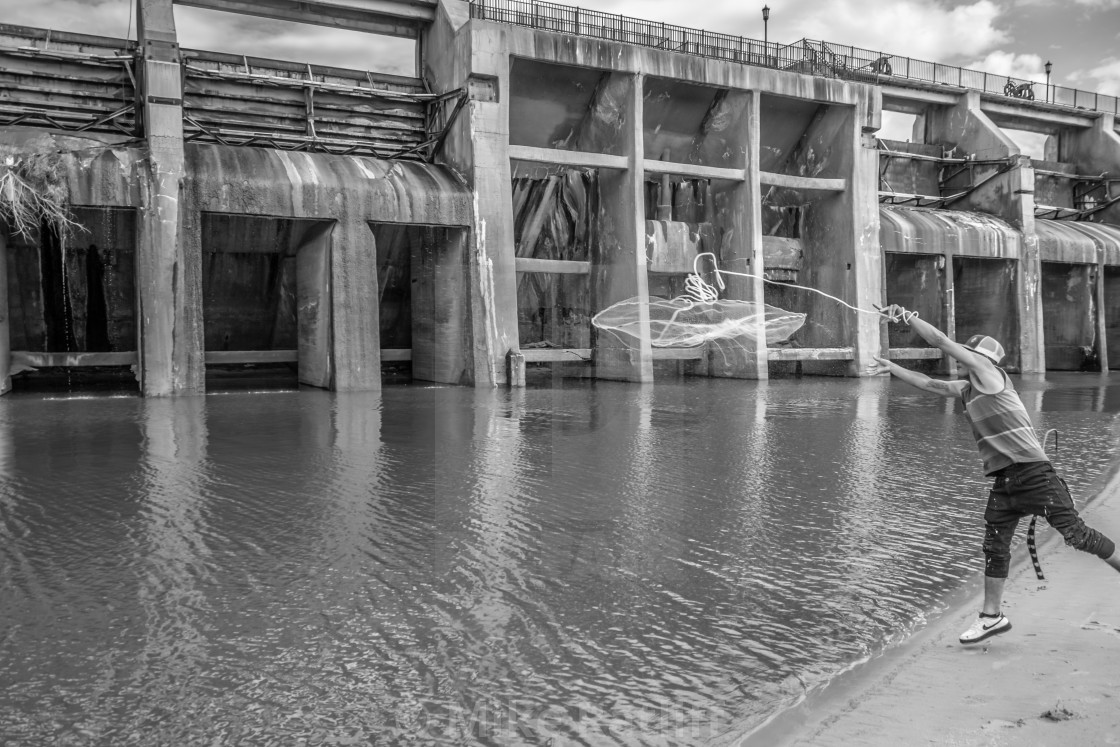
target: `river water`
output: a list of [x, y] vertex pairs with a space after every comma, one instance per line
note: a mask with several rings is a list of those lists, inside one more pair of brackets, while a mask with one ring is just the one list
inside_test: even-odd
[[[910, 632], [980, 570], [979, 525], [986, 485], [960, 405], [887, 380], [805, 378], [764, 382], [693, 379], [642, 386], [557, 380], [554, 387], [491, 391], [408, 385], [369, 395], [334, 395], [317, 391], [216, 395], [179, 399], [6, 397], [0, 403], [0, 741], [3, 745], [439, 744], [518, 745], [703, 745], [731, 741], [847, 668]], [[1081, 500], [1110, 465], [1120, 402], [1120, 380], [1073, 373], [1018, 382], [1039, 430], [1060, 429], [1056, 464]]]

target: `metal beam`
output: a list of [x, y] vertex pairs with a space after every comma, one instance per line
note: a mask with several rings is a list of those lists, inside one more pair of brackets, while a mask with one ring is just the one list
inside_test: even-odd
[[173, 0], [176, 4], [258, 17], [332, 27], [407, 38], [418, 38], [420, 29], [434, 22], [438, 0], [177, 0]]

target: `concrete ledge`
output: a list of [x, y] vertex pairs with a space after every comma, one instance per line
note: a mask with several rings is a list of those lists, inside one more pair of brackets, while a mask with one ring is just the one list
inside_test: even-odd
[[888, 356], [890, 360], [938, 360], [942, 358], [943, 354], [941, 350], [937, 348], [890, 348]]
[[698, 178], [720, 179], [729, 181], [740, 182], [745, 180], [745, 169], [726, 168], [652, 160], [646, 159], [644, 163], [644, 168], [647, 174], [667, 174]]
[[694, 347], [664, 348], [656, 347], [652, 348], [652, 356], [654, 360], [700, 360], [706, 357], [707, 347], [704, 345]]
[[123, 366], [137, 364], [139, 355], [136, 351], [118, 352], [44, 352], [12, 351], [11, 356], [12, 366], [20, 364], [36, 368], [49, 367]]
[[544, 348], [522, 348], [520, 352], [526, 363], [541, 363], [587, 361], [591, 360], [592, 354], [592, 349]]
[[545, 163], [554, 165], [625, 170], [631, 165], [629, 157], [581, 151], [574, 151], [526, 146], [510, 144], [507, 150], [510, 159], [539, 163]]
[[832, 360], [851, 360], [855, 358], [854, 348], [848, 347], [841, 348], [785, 348], [771, 349], [767, 351], [768, 360], [775, 361]]
[[562, 260], [553, 260], [515, 257], [515, 272], [569, 274], [590, 274], [591, 263], [586, 261]]
[[847, 179], [818, 178], [774, 173], [770, 172], [760, 172], [760, 184], [796, 189], [836, 192], [844, 192], [847, 188]]
[[298, 350], [270, 350], [266, 351], [205, 351], [205, 364], [273, 363], [290, 362], [298, 362]]

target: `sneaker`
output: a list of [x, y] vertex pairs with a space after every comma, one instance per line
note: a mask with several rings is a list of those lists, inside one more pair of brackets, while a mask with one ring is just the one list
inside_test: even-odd
[[970, 644], [978, 642], [1011, 629], [1011, 624], [1007, 617], [1001, 614], [997, 617], [991, 617], [979, 616], [969, 628], [961, 634], [959, 639], [962, 644]]

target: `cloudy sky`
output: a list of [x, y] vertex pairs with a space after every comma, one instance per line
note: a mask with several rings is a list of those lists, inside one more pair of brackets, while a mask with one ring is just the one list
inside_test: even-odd
[[[1044, 82], [1044, 62], [1053, 62], [1051, 83], [1120, 96], [1120, 0], [841, 0], [759, 0], [756, 4], [715, 0], [705, 2], [674, 0], [584, 0], [567, 4], [644, 19], [762, 39], [764, 34], [761, 7], [769, 5], [768, 39], [787, 43], [806, 37]], [[176, 20], [182, 46], [409, 75], [414, 72], [411, 42], [323, 28], [282, 23], [176, 6]], [[134, 0], [0, 0], [0, 22], [115, 37], [135, 37]]]

